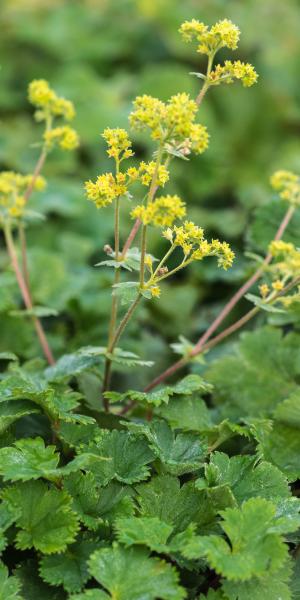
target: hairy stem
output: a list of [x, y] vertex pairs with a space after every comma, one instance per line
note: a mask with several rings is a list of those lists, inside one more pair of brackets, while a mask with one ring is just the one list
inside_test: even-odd
[[129, 308], [127, 312], [121, 321], [115, 333], [112, 341], [108, 348], [108, 352], [111, 354], [113, 351], [121, 336], [136, 308], [142, 296], [140, 293], [139, 293], [134, 301]]
[[[117, 295], [113, 293], [112, 297], [111, 312], [109, 328], [108, 339], [108, 347], [112, 342], [116, 325], [118, 310], [118, 299]], [[120, 244], [119, 239], [120, 198], [118, 197], [115, 204], [115, 260], [118, 261], [119, 257], [119, 248]], [[110, 385], [111, 371], [111, 359], [106, 358], [104, 369], [103, 388], [103, 392], [107, 391]], [[116, 267], [114, 275], [114, 285], [118, 284], [120, 279], [120, 269]], [[106, 399], [104, 399], [104, 407], [107, 413], [109, 405]]]
[[[7, 249], [11, 262], [24, 303], [27, 310], [33, 310], [33, 305], [30, 292], [27, 286], [20, 267], [11, 231], [9, 225], [5, 224], [4, 227], [4, 233]], [[35, 329], [41, 346], [46, 359], [49, 364], [53, 365], [55, 362], [42, 325], [38, 317], [33, 315], [32, 318]]]

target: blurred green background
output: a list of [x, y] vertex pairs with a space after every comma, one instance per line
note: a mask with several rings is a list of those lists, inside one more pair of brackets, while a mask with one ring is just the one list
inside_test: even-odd
[[[39, 150], [33, 145], [40, 137], [39, 125], [33, 124], [32, 110], [26, 99], [27, 84], [34, 78], [46, 78], [56, 90], [75, 102], [77, 115], [74, 125], [80, 134], [81, 148], [74, 154], [55, 152], [49, 159], [44, 172], [49, 182], [46, 193], [33, 200], [35, 207], [47, 214], [47, 222], [33, 224], [29, 230], [32, 283], [36, 303], [56, 308], [61, 316], [46, 322], [56, 355], [83, 345], [105, 343], [110, 296], [111, 273], [92, 266], [103, 257], [103, 245], [112, 241], [112, 214], [110, 208], [99, 212], [83, 196], [83, 181], [111, 168], [100, 134], [105, 127], [126, 127], [132, 101], [137, 94], [148, 93], [165, 100], [172, 94], [183, 91], [196, 95], [199, 82], [188, 73], [205, 68], [202, 57], [181, 41], [178, 28], [182, 21], [195, 17], [210, 25], [222, 18], [229, 18], [241, 28], [241, 47], [235, 52], [221, 52], [219, 59], [237, 58], [253, 63], [259, 74], [258, 84], [247, 90], [238, 84], [215, 88], [209, 92], [200, 110], [199, 120], [208, 126], [211, 137], [209, 150], [203, 156], [192, 158], [189, 163], [177, 160], [172, 165], [172, 182], [165, 191], [179, 193], [189, 204], [190, 216], [210, 234], [229, 241], [237, 253], [235, 268], [225, 274], [217, 270], [212, 261], [196, 265], [164, 291], [161, 299], [143, 306], [123, 345], [147, 358], [157, 356], [157, 366], [149, 372], [135, 371], [129, 376], [131, 385], [140, 385], [170, 361], [169, 343], [174, 342], [180, 333], [195, 340], [226, 299], [249, 272], [250, 267], [243, 253], [249, 242], [248, 226], [256, 209], [270, 200], [269, 175], [277, 168], [300, 169], [299, 137], [300, 127], [299, 79], [300, 65], [300, 3], [296, 0], [114, 0], [1, 0], [0, 143], [1, 169], [12, 169], [24, 172], [32, 170]], [[0, 301], [1, 321], [0, 350], [12, 350], [29, 359], [39, 352], [29, 323], [14, 319], [8, 314], [16, 301], [14, 280], [7, 272], [2, 275]], [[137, 157], [148, 157], [152, 145], [143, 137], [138, 137], [136, 148]], [[152, 252], [159, 252], [161, 242], [154, 235]], [[129, 222], [124, 216], [122, 233], [125, 237]], [[7, 260], [3, 251], [0, 264], [5, 265]]]

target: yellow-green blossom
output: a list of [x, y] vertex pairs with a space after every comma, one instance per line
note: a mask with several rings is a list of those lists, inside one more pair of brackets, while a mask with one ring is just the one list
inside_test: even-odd
[[124, 174], [120, 173], [115, 176], [111, 173], [106, 173], [99, 176], [95, 182], [89, 181], [85, 183], [85, 187], [87, 198], [93, 202], [94, 202], [97, 208], [102, 208], [112, 203], [116, 198], [126, 194], [127, 193], [126, 178]]
[[150, 287], [151, 296], [157, 298], [159, 298], [161, 293], [161, 290], [159, 286], [158, 285], [154, 285]]
[[208, 81], [210, 85], [218, 85], [224, 82], [228, 84], [233, 83], [235, 79], [240, 80], [244, 87], [249, 87], [256, 83], [258, 76], [253, 66], [249, 63], [244, 63], [239, 60], [233, 62], [227, 59], [223, 65], [217, 64], [212, 72], [211, 71], [208, 77]]
[[[45, 179], [41, 176], [35, 177], [32, 175], [24, 175], [11, 171], [5, 171], [0, 174], [0, 211], [2, 215], [7, 216], [18, 217], [22, 216], [26, 202], [24, 194], [29, 186], [31, 186], [33, 181], [33, 190], [42, 191], [46, 185]], [[1, 211], [1, 206], [4, 209]]]
[[270, 181], [272, 186], [274, 190], [278, 191], [281, 198], [286, 201], [294, 205], [300, 205], [300, 177], [294, 173], [286, 170], [278, 170], [271, 176]]
[[143, 185], [148, 186], [152, 183], [152, 180], [156, 172], [154, 180], [154, 185], [163, 187], [169, 179], [169, 173], [167, 169], [164, 165], [160, 165], [157, 170], [156, 161], [151, 161], [147, 163], [143, 161], [140, 164], [138, 172], [139, 174], [139, 179]]
[[56, 117], [62, 117], [69, 121], [73, 119], [75, 115], [75, 110], [72, 102], [64, 98], [57, 95], [54, 90], [51, 89], [48, 82], [42, 78], [38, 80], [34, 80], [29, 84], [28, 91], [28, 98], [31, 104], [33, 104], [37, 109], [36, 116], [37, 120], [45, 120], [51, 116]]
[[195, 41], [198, 43], [197, 51], [208, 55], [223, 47], [226, 47], [235, 50], [238, 45], [240, 34], [239, 28], [227, 19], [219, 21], [209, 29], [205, 24], [195, 19], [184, 22], [180, 27], [179, 31], [182, 35], [184, 41], [188, 42]]
[[228, 268], [233, 264], [234, 254], [227, 242], [220, 242], [219, 240], [215, 239], [209, 242], [204, 238], [204, 232], [202, 228], [195, 225], [193, 222], [185, 221], [182, 226], [175, 226], [164, 231], [163, 236], [170, 241], [173, 246], [180, 246], [182, 249], [185, 257], [185, 261], [201, 260], [207, 256], [218, 256], [218, 265], [226, 270]]
[[183, 155], [189, 154], [192, 150], [198, 153], [202, 153], [207, 148], [209, 138], [206, 127], [200, 124], [195, 123], [196, 114], [198, 109], [196, 102], [186, 93], [180, 93], [171, 97], [167, 103], [162, 102], [156, 98], [144, 95], [137, 98], [134, 103], [134, 110], [130, 116], [130, 122], [133, 128], [140, 129], [149, 128], [153, 139], [166, 144], [166, 148], [181, 151]]
[[79, 140], [77, 132], [74, 129], [67, 125], [56, 127], [45, 132], [43, 137], [45, 142], [46, 148], [50, 151], [57, 143], [61, 149], [69, 151], [76, 149], [79, 145]]
[[275, 260], [272, 263], [269, 268], [270, 272], [274, 274], [276, 278], [284, 278], [286, 279], [300, 277], [300, 252], [293, 244], [280, 240], [278, 241], [272, 241], [269, 246], [269, 252]]
[[113, 158], [118, 161], [126, 159], [130, 157], [134, 154], [131, 148], [132, 144], [129, 138], [128, 134], [125, 129], [117, 128], [113, 129], [109, 128], [106, 128], [103, 133], [102, 136], [106, 141], [108, 145], [108, 149], [107, 152], [108, 156]]
[[176, 195], [172, 196], [168, 195], [166, 196], [162, 196], [151, 202], [147, 205], [138, 205], [132, 210], [131, 215], [133, 218], [141, 220], [144, 225], [152, 224], [153, 226], [164, 227], [172, 225], [175, 220], [184, 218], [186, 212], [185, 203]]

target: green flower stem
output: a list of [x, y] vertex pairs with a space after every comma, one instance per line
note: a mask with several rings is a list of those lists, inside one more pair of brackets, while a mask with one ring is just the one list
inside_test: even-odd
[[111, 354], [113, 351], [120, 338], [126, 327], [136, 308], [139, 302], [143, 295], [139, 293], [134, 301], [129, 308], [127, 312], [120, 323], [116, 331], [113, 339], [111, 343], [108, 348], [108, 352]]
[[[27, 286], [20, 267], [10, 227], [6, 222], [4, 225], [4, 233], [7, 249], [11, 262], [24, 303], [27, 310], [33, 310], [33, 305], [30, 292]], [[32, 318], [35, 329], [41, 346], [46, 359], [49, 364], [54, 365], [55, 361], [48, 343], [44, 329], [38, 317], [33, 315]]]
[[[120, 197], [117, 197], [115, 204], [115, 225], [114, 229], [115, 243], [115, 260], [118, 261], [119, 259], [120, 247], [120, 236], [119, 232], [120, 212]], [[118, 310], [118, 298], [114, 293], [112, 296], [111, 312], [109, 328], [108, 339], [108, 347], [111, 343], [115, 332]], [[106, 358], [104, 369], [103, 388], [103, 393], [109, 389], [111, 374], [111, 360], [108, 358]], [[114, 275], [114, 285], [118, 284], [120, 279], [120, 269], [116, 267]], [[104, 407], [107, 412], [109, 408], [109, 404], [105, 398], [104, 400]], [[117, 173], [119, 170], [119, 166], [117, 162]]]
[[141, 242], [141, 250], [140, 271], [140, 287], [143, 288], [144, 286], [145, 266], [146, 244], [147, 246], [147, 226], [143, 225], [142, 227]]
[[163, 258], [158, 265], [153, 274], [150, 281], [147, 283], [154, 283], [155, 276], [156, 276], [158, 272], [162, 267], [171, 255], [173, 252], [175, 248], [175, 246], [173, 243]]
[[210, 86], [209, 80], [209, 76], [212, 69], [214, 57], [216, 53], [216, 49], [213, 53], [211, 53], [208, 59], [207, 71], [205, 80], [203, 85], [195, 101], [198, 106], [199, 107], [202, 102], [204, 97]]

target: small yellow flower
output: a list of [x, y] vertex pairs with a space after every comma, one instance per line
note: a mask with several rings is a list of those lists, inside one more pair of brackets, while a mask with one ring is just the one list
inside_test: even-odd
[[208, 55], [218, 50], [224, 46], [233, 50], [237, 48], [239, 40], [240, 32], [239, 28], [227, 19], [222, 20], [218, 22], [209, 30], [207, 26], [203, 23], [193, 19], [194, 20], [184, 22], [180, 27], [179, 31], [182, 35], [184, 42], [198, 41], [198, 46], [197, 51]]
[[262, 298], [265, 299], [268, 295], [270, 291], [270, 290], [269, 286], [265, 283], [264, 283], [259, 286], [259, 290]]
[[162, 196], [151, 202], [147, 206], [139, 205], [134, 208], [131, 213], [132, 218], [140, 219], [144, 225], [151, 224], [158, 227], [164, 227], [172, 225], [175, 220], [183, 218], [186, 214], [185, 203], [176, 195], [172, 196], [168, 195], [166, 196]]
[[49, 116], [58, 117], [62, 117], [68, 121], [72, 120], [75, 115], [75, 110], [72, 102], [64, 98], [57, 95], [54, 90], [51, 89], [48, 82], [42, 78], [38, 80], [34, 80], [29, 84], [28, 91], [28, 96], [29, 102], [35, 106], [38, 110], [35, 115], [38, 120], [46, 120]]
[[87, 198], [96, 204], [97, 208], [102, 208], [112, 203], [116, 198], [126, 194], [127, 190], [125, 176], [123, 173], [119, 173], [116, 177], [111, 173], [106, 173], [97, 177], [96, 182], [89, 181], [85, 183], [85, 187]]
[[284, 285], [282, 281], [278, 280], [277, 280], [272, 283], [272, 288], [276, 291], [281, 291], [284, 287]]
[[218, 64], [210, 74], [208, 80], [211, 85], [218, 85], [222, 83], [230, 84], [234, 82], [234, 79], [241, 80], [244, 87], [249, 87], [257, 82], [258, 76], [253, 66], [249, 63], [244, 63], [238, 60], [233, 62], [228, 60], [227, 59], [223, 65]]
[[108, 155], [116, 160], [123, 160], [130, 157], [134, 154], [131, 148], [132, 144], [126, 131], [126, 130], [119, 128], [114, 129], [106, 128], [103, 133], [102, 136], [106, 141], [108, 145], [108, 149], [107, 151]]
[[159, 286], [155, 285], [150, 287], [151, 295], [152, 297], [159, 298], [161, 293], [161, 290]]
[[281, 198], [286, 201], [294, 205], [300, 205], [300, 177], [294, 173], [289, 171], [283, 170], [278, 170], [271, 176], [270, 181], [271, 185], [274, 190], [278, 191]]
[[169, 173], [164, 165], [160, 165], [157, 169], [155, 161], [151, 161], [147, 163], [142, 161], [139, 167], [139, 179], [143, 185], [148, 186], [151, 184], [156, 171], [157, 170], [157, 173], [154, 182], [154, 186], [164, 186], [169, 179]]
[[52, 128], [51, 130], [44, 133], [44, 139], [47, 149], [51, 150], [57, 143], [61, 149], [69, 151], [76, 149], [79, 145], [79, 140], [77, 132], [68, 125]]

